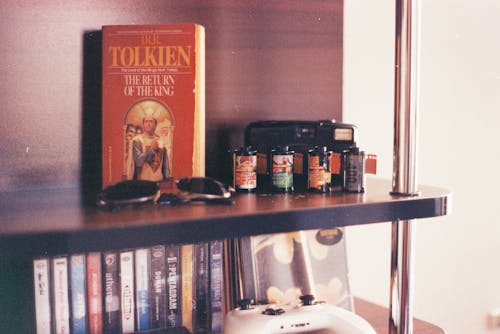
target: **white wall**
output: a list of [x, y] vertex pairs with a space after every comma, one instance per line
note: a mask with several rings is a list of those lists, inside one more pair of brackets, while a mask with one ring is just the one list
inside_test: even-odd
[[[500, 186], [500, 39], [500, 0], [421, 0], [421, 32], [419, 164], [419, 183], [444, 187], [453, 190], [453, 212], [449, 216], [418, 221], [416, 239], [415, 316], [439, 325], [449, 333], [500, 333], [487, 327], [486, 316], [489, 310], [500, 305], [500, 196], [497, 190]], [[379, 154], [379, 176], [390, 179], [392, 171], [394, 29], [394, 0], [345, 0], [344, 55], [344, 102], [343, 121], [359, 125], [360, 144], [365, 150]], [[383, 305], [388, 305], [389, 281], [389, 258], [390, 226], [385, 224], [348, 228], [348, 247], [351, 272], [351, 287], [356, 295]]]

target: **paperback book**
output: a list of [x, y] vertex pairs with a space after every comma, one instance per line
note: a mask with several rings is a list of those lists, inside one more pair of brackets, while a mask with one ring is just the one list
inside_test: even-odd
[[205, 171], [205, 59], [204, 28], [197, 24], [174, 24], [170, 25], [137, 25], [103, 26], [102, 71], [102, 85], [103, 89], [102, 104], [102, 175], [103, 187], [118, 181], [135, 179], [159, 181], [169, 177], [203, 176]]

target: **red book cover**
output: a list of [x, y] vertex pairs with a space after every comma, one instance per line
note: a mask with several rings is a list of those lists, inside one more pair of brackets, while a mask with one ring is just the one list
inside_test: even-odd
[[137, 25], [103, 26], [102, 71], [102, 117], [103, 187], [122, 180], [141, 179], [159, 181], [168, 177], [203, 176], [205, 171], [205, 63], [204, 28], [197, 24], [171, 24], [169, 25]]
[[99, 334], [103, 332], [102, 309], [102, 282], [101, 254], [97, 252], [87, 254], [87, 287], [89, 332], [91, 334]]

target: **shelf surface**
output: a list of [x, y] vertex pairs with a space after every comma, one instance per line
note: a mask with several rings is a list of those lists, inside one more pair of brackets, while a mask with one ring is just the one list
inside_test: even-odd
[[144, 205], [140, 207], [127, 207], [115, 212], [108, 211], [82, 205], [81, 194], [76, 190], [55, 190], [40, 192], [0, 194], [0, 254], [5, 254], [21, 248], [15, 245], [27, 244], [32, 246], [22, 251], [34, 254], [54, 254], [61, 251], [89, 251], [95, 249], [132, 247], [157, 243], [182, 243], [299, 230], [324, 228], [433, 217], [445, 215], [449, 212], [451, 195], [447, 190], [422, 185], [419, 196], [394, 196], [390, 194], [391, 182], [374, 178], [368, 178], [367, 192], [359, 194], [340, 193], [320, 194], [299, 193], [289, 194], [235, 194], [235, 205], [192, 203], [178, 206]]
[[[383, 334], [384, 333], [389, 333], [388, 325], [389, 321], [389, 309], [356, 297], [354, 303], [356, 313], [368, 321], [373, 326], [377, 333]], [[437, 326], [428, 322], [418, 319], [413, 319], [413, 334], [445, 334], [444, 330]]]

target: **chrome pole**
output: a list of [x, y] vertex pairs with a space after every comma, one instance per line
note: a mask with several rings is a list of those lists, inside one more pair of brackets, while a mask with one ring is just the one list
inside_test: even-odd
[[[418, 25], [419, 0], [396, 0], [395, 58], [394, 139], [392, 195], [413, 196], [418, 195], [417, 184], [417, 134], [418, 130], [417, 117], [417, 107], [418, 87], [417, 83], [418, 47], [419, 40]], [[390, 302], [389, 329], [390, 334], [409, 334], [413, 332], [413, 308], [414, 244], [415, 230], [414, 221], [394, 221], [392, 224]]]

